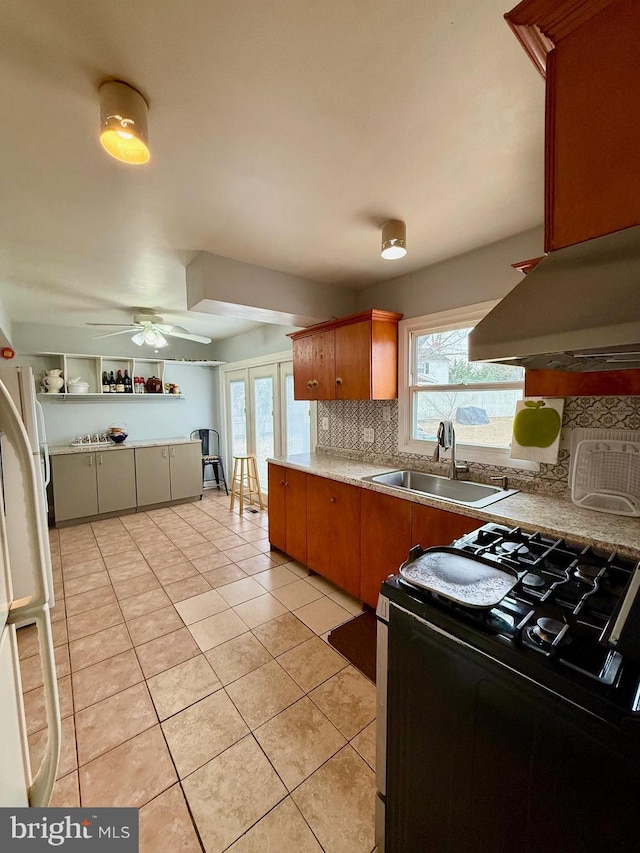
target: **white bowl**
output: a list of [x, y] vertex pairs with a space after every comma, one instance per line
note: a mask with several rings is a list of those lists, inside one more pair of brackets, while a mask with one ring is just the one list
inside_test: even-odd
[[89, 389], [89, 383], [85, 382], [79, 383], [68, 383], [67, 389], [69, 394], [87, 394]]

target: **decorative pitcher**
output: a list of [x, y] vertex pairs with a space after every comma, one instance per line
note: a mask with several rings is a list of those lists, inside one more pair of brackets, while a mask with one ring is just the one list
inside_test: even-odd
[[47, 372], [42, 382], [45, 389], [46, 393], [59, 393], [64, 385], [64, 380], [62, 376], [62, 369], [54, 369]]

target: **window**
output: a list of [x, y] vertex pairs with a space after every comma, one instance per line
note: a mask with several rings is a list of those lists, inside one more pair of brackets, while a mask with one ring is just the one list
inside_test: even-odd
[[439, 422], [450, 419], [454, 424], [459, 459], [525, 468], [538, 467], [533, 464], [509, 459], [509, 452], [516, 401], [523, 397], [524, 370], [519, 367], [468, 361], [468, 337], [473, 328], [495, 303], [486, 303], [466, 309], [400, 322], [400, 347], [401, 367], [400, 386], [399, 449], [406, 452], [433, 454]]

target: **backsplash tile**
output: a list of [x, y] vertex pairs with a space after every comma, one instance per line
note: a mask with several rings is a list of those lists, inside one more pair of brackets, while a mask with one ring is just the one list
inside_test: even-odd
[[[410, 463], [412, 467], [435, 473], [446, 473], [447, 463], [434, 463], [429, 456], [398, 452], [398, 400], [387, 401], [327, 401], [318, 403], [318, 451], [362, 459], [377, 464], [402, 467]], [[591, 428], [640, 430], [640, 397], [636, 396], [619, 397], [566, 397], [562, 425], [566, 431], [576, 427]], [[527, 491], [561, 495], [569, 495], [568, 476], [570, 453], [561, 449], [556, 465], [541, 464], [539, 473], [470, 462], [469, 479], [485, 480], [491, 476], [507, 474], [511, 487]], [[368, 427], [374, 428], [374, 443], [364, 443], [363, 430]], [[319, 429], [323, 416], [328, 419], [329, 429]], [[391, 420], [385, 421], [383, 415], [386, 408]]]

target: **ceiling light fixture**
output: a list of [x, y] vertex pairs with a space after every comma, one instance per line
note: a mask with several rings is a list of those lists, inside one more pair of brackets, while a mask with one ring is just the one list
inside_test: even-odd
[[403, 257], [407, 254], [406, 245], [406, 224], [400, 220], [393, 219], [386, 222], [382, 225], [382, 237], [381, 258], [389, 260], [398, 259]]
[[101, 124], [100, 139], [102, 146], [112, 157], [123, 162], [133, 164], [144, 164], [151, 158], [148, 145], [147, 103], [142, 95], [133, 87], [123, 82], [115, 80], [104, 82], [100, 87]]
[[151, 328], [148, 328], [133, 335], [131, 339], [136, 345], [141, 346], [145, 344], [152, 346], [156, 349], [168, 346], [168, 342], [161, 333]]

